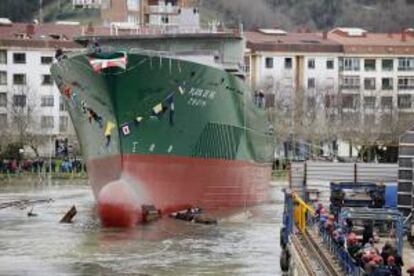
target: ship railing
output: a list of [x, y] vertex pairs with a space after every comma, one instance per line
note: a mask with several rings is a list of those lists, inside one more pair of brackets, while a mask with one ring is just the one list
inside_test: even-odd
[[110, 25], [110, 35], [114, 36], [125, 35], [147, 35], [180, 34], [221, 34], [219, 33], [227, 34], [225, 33], [241, 34], [240, 30], [227, 29], [219, 28], [215, 25], [211, 24], [201, 26], [185, 25], [179, 25], [176, 21], [176, 24], [160, 25], [150, 24], [152, 25], [140, 25], [131, 23], [119, 22], [115, 22]]
[[363, 269], [355, 263], [355, 261], [346, 250], [335, 242], [327, 231], [323, 227], [319, 228], [319, 232], [322, 238], [323, 242], [325, 246], [337, 260], [343, 271], [348, 275], [357, 276], [362, 276], [366, 274]]

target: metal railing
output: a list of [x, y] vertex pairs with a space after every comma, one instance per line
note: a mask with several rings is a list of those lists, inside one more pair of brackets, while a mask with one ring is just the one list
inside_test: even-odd
[[323, 229], [319, 229], [319, 232], [322, 238], [323, 242], [325, 246], [338, 261], [339, 264], [343, 270], [347, 275], [358, 276], [366, 275], [364, 271], [361, 267], [356, 264], [354, 260], [345, 249], [337, 244], [331, 237], [327, 231]]

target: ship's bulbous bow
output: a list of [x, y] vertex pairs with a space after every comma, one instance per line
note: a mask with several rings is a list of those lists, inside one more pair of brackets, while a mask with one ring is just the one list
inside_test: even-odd
[[104, 186], [99, 193], [98, 198], [98, 214], [104, 227], [132, 227], [141, 222], [142, 222], [142, 215], [138, 197], [135, 192], [125, 180], [117, 180]]

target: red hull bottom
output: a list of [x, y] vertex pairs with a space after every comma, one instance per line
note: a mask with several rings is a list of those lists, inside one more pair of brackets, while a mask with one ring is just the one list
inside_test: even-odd
[[271, 175], [271, 167], [243, 161], [235, 161], [204, 159], [170, 156], [140, 155], [124, 155], [121, 160], [121, 156], [89, 161], [88, 168], [91, 184], [98, 202], [98, 211], [102, 224], [106, 227], [131, 227], [142, 221], [141, 205], [153, 205], [164, 214], [184, 209], [193, 206], [197, 206], [209, 211], [220, 209], [244, 207], [266, 201], [268, 195], [267, 190]]

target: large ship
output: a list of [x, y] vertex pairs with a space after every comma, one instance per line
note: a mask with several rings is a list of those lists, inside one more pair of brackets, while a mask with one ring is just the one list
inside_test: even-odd
[[164, 214], [194, 206], [209, 210], [215, 210], [245, 207], [265, 201], [271, 174], [270, 160], [273, 154], [271, 129], [261, 97], [254, 96], [250, 88], [245, 84], [242, 68], [245, 41], [241, 31], [226, 32], [212, 31], [197, 33], [120, 34], [95, 37], [86, 36], [76, 39], [81, 45], [96, 45], [95, 49], [73, 54], [54, 64], [51, 69], [52, 75], [64, 97], [82, 149], [83, 158], [86, 162], [89, 178], [97, 203], [99, 217], [104, 226], [129, 227], [142, 221], [141, 205], [153, 205]]

